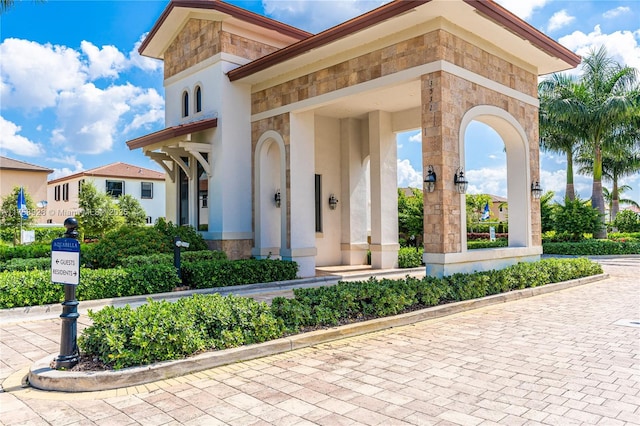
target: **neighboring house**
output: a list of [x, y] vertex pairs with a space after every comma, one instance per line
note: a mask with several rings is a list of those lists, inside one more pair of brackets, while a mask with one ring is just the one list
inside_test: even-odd
[[0, 156], [0, 196], [3, 198], [12, 193], [15, 186], [22, 186], [25, 192], [29, 195], [36, 205], [36, 211], [28, 213], [35, 217], [35, 223], [46, 223], [47, 185], [47, 177], [53, 170], [43, 167], [5, 157]]
[[[372, 268], [395, 268], [398, 254], [397, 209], [397, 133], [421, 129], [423, 171], [431, 167], [437, 177], [434, 193], [425, 194], [425, 261], [427, 274], [436, 275], [503, 267], [513, 263], [540, 259], [541, 245], [539, 202], [531, 197], [531, 183], [539, 180], [538, 76], [570, 69], [580, 64], [580, 57], [494, 2], [474, 0], [395, 1], [315, 35], [219, 0], [171, 1], [139, 47], [141, 55], [164, 61], [165, 129], [126, 142], [130, 149], [140, 149], [167, 171], [167, 219], [208, 229], [204, 234], [211, 247], [224, 250], [231, 257], [278, 257], [298, 262], [300, 276], [314, 276], [316, 266], [364, 264], [370, 250]], [[463, 185], [456, 185], [453, 178], [463, 170], [466, 127], [475, 119], [492, 127], [507, 145], [507, 176], [511, 216], [508, 248], [467, 253]], [[206, 218], [201, 207], [203, 191], [208, 195]]]
[[499, 222], [508, 223], [508, 205], [507, 198], [502, 197], [495, 195], [489, 194], [492, 201], [492, 205], [490, 206], [492, 221]]
[[82, 182], [92, 182], [98, 191], [109, 194], [114, 198], [127, 194], [132, 196], [139, 201], [147, 216], [147, 223], [154, 223], [156, 219], [165, 217], [165, 201], [166, 193], [164, 173], [124, 163], [118, 162], [56, 179], [48, 182], [48, 217], [49, 223], [62, 224], [66, 218], [76, 216], [79, 212], [79, 190]]

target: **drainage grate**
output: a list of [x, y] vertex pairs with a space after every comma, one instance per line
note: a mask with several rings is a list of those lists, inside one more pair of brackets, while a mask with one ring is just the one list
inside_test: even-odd
[[640, 319], [635, 320], [629, 319], [621, 319], [617, 321], [612, 324], [617, 325], [623, 326], [640, 328]]

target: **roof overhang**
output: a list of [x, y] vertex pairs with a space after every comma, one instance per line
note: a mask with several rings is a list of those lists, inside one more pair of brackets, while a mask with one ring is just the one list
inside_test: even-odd
[[138, 49], [141, 55], [163, 60], [165, 51], [189, 19], [193, 18], [216, 21], [221, 21], [231, 33], [235, 29], [240, 29], [244, 33], [258, 34], [263, 41], [276, 47], [284, 47], [303, 39], [307, 38], [313, 34], [218, 0], [172, 0], [165, 9]]
[[231, 81], [239, 81], [256, 85], [287, 75], [308, 73], [311, 69], [326, 67], [331, 57], [344, 60], [347, 52], [365, 51], [367, 45], [374, 46], [384, 39], [393, 41], [396, 34], [409, 32], [413, 28], [419, 31], [430, 26], [435, 22], [446, 22], [450, 28], [455, 27], [458, 33], [474, 40], [478, 44], [489, 46], [503, 57], [513, 59], [515, 63], [539, 75], [562, 71], [576, 67], [580, 62], [580, 57], [497, 4], [490, 0], [464, 0], [460, 1], [438, 0], [395, 0], [367, 13], [230, 71], [227, 75]]
[[126, 143], [130, 150], [143, 148], [179, 137], [217, 127], [217, 117], [208, 119], [192, 122], [170, 127], [132, 140], [126, 142]]

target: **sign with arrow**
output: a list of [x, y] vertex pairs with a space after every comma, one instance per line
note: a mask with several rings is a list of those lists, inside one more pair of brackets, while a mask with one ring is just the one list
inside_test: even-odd
[[51, 278], [54, 283], [77, 285], [79, 284], [80, 270], [80, 244], [77, 240], [70, 238], [60, 238], [52, 240], [51, 255]]

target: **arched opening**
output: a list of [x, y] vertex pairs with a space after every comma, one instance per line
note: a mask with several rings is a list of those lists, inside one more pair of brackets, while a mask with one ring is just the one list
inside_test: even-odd
[[[493, 129], [504, 143], [506, 156], [506, 197], [508, 201], [509, 213], [509, 247], [531, 247], [532, 243], [531, 232], [531, 217], [529, 151], [529, 142], [526, 137], [525, 131], [515, 118], [507, 112], [499, 108], [485, 105], [475, 107], [468, 111], [462, 119], [460, 135], [460, 145], [461, 159], [466, 157], [466, 147], [467, 129], [473, 121], [485, 124]], [[466, 229], [467, 222], [465, 209], [462, 209], [462, 229]], [[463, 252], [466, 247], [466, 232], [463, 232]]]
[[285, 157], [284, 142], [281, 136], [273, 131], [268, 131], [260, 139], [256, 147], [255, 158], [255, 191], [254, 244], [253, 255], [259, 258], [278, 258], [282, 249], [286, 247], [286, 227], [287, 195], [285, 169]]
[[200, 86], [196, 86], [195, 93], [195, 112], [198, 113], [202, 111], [202, 91]]
[[186, 118], [189, 114], [189, 95], [187, 91], [184, 91], [182, 97], [182, 116]]

